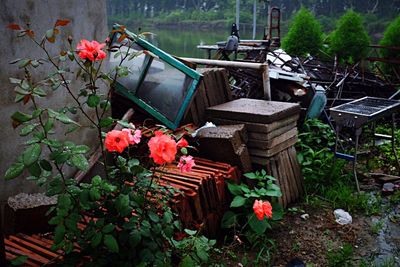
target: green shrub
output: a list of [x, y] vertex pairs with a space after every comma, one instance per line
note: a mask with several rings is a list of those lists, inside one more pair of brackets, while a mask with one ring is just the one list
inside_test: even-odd
[[332, 33], [331, 38], [331, 51], [336, 54], [341, 62], [351, 63], [358, 62], [366, 56], [368, 52], [368, 46], [370, 42], [370, 39], [362, 23], [362, 19], [360, 15], [351, 10], [349, 10], [339, 19], [336, 30]]
[[[386, 29], [384, 33], [384, 35], [381, 41], [380, 40], [380, 45], [385, 46], [393, 46], [400, 47], [400, 16], [399, 16], [393, 21], [392, 21]], [[395, 57], [399, 58], [399, 52], [398, 50], [394, 50], [382, 49], [381, 52], [381, 56], [385, 58], [391, 58]], [[384, 70], [387, 74], [392, 75], [394, 74], [393, 71], [392, 67], [394, 67], [398, 74], [400, 74], [400, 65], [392, 65], [385, 63], [386, 64], [382, 64]]]
[[291, 25], [289, 31], [287, 35], [283, 41], [283, 47], [287, 53], [299, 56], [303, 56], [309, 53], [314, 55], [318, 53], [320, 48], [322, 47], [322, 34], [321, 27], [319, 23], [310, 11], [303, 7], [302, 7], [295, 16]]

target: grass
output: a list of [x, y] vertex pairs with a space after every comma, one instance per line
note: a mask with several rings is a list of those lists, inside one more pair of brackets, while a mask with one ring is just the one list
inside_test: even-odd
[[333, 267], [344, 266], [342, 267], [349, 266], [355, 266], [350, 262], [352, 261], [353, 253], [353, 248], [351, 244], [345, 243], [344, 245], [337, 250], [332, 250], [328, 251], [327, 256], [328, 266]]
[[376, 235], [378, 235], [381, 230], [382, 230], [384, 226], [384, 222], [381, 218], [381, 220], [379, 220], [373, 224], [372, 224], [371, 228], [371, 232]]

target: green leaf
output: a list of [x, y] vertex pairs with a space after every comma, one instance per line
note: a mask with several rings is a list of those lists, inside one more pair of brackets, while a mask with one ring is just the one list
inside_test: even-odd
[[244, 176], [250, 179], [256, 179], [259, 177], [254, 173], [245, 173]]
[[18, 112], [16, 112], [10, 117], [15, 121], [16, 121], [20, 123], [26, 122], [32, 119], [32, 116], [28, 114], [17, 111]]
[[89, 152], [90, 148], [88, 146], [84, 145], [79, 145], [75, 146], [72, 150], [72, 153], [77, 154], [84, 154], [88, 152]]
[[15, 84], [20, 84], [22, 80], [21, 79], [13, 78], [10, 77], [9, 79], [10, 83]]
[[235, 196], [235, 197], [232, 201], [230, 207], [240, 207], [244, 205], [246, 201], [246, 198], [245, 198], [241, 196]]
[[91, 246], [95, 248], [96, 247], [101, 243], [103, 236], [104, 235], [100, 232], [97, 233], [92, 237], [91, 242]]
[[114, 225], [110, 223], [111, 224], [108, 224], [105, 226], [104, 227], [102, 230], [103, 233], [108, 233], [112, 232], [115, 228], [115, 225]]
[[80, 124], [69, 118], [66, 114], [57, 112], [51, 109], [48, 109], [48, 113], [50, 117], [53, 117], [59, 121], [65, 124], [69, 124], [73, 123], [74, 124], [80, 126]]
[[221, 222], [221, 227], [224, 228], [230, 228], [234, 226], [236, 224], [237, 216], [234, 212], [230, 211], [227, 211], [224, 215]]
[[22, 59], [21, 61], [20, 59], [18, 66], [19, 68], [23, 68], [27, 66], [31, 63], [31, 60], [29, 59]]
[[106, 117], [108, 118], [104, 118], [100, 120], [99, 125], [101, 127], [110, 127], [113, 123], [114, 121], [115, 120], [110, 117]]
[[30, 124], [21, 129], [20, 134], [21, 136], [25, 136], [31, 133], [39, 124], [35, 123], [36, 124]]
[[206, 262], [209, 260], [209, 256], [207, 252], [206, 252], [202, 246], [196, 246], [196, 254], [200, 259], [201, 261]]
[[41, 153], [41, 148], [40, 144], [36, 143], [27, 148], [23, 153], [22, 155], [23, 159], [23, 164], [24, 162], [25, 166], [28, 166], [32, 164], [37, 161]]
[[110, 109], [111, 107], [111, 102], [106, 100], [102, 100], [100, 103], [100, 107], [101, 109], [106, 111]]
[[136, 247], [139, 243], [141, 240], [141, 233], [137, 230], [133, 230], [129, 235], [129, 242], [131, 246]]
[[86, 158], [83, 154], [76, 154], [71, 157], [71, 162], [74, 166], [83, 171], [85, 171], [89, 169], [89, 163]]
[[48, 171], [49, 171], [49, 172], [53, 170], [53, 168], [50, 163], [50, 162], [44, 159], [43, 158], [40, 162], [40, 168], [41, 166], [43, 170]]
[[65, 226], [63, 225], [57, 225], [57, 227], [55, 229], [54, 237], [54, 241], [57, 245], [58, 244], [63, 241], [65, 233]]
[[43, 89], [39, 87], [35, 87], [32, 92], [32, 94], [39, 97], [43, 97], [47, 95], [47, 94]]
[[269, 228], [271, 227], [265, 217], [264, 218], [263, 220], [258, 220], [256, 216], [254, 214], [250, 215], [249, 224], [249, 225], [254, 232], [260, 235], [264, 233], [268, 227]]
[[10, 180], [17, 177], [22, 174], [22, 173], [24, 169], [24, 164], [22, 163], [17, 162], [17, 163], [12, 164], [7, 170], [4, 177], [6, 181], [7, 180]]
[[184, 232], [191, 236], [192, 236], [196, 235], [197, 231], [196, 230], [184, 229]]
[[96, 188], [91, 188], [89, 192], [90, 198], [94, 201], [96, 201], [100, 199], [101, 197], [100, 191]]
[[54, 43], [55, 41], [55, 34], [54, 29], [50, 29], [46, 31], [45, 36], [47, 40], [51, 43]]
[[147, 213], [149, 214], [148, 215], [151, 220], [155, 223], [158, 223], [160, 220], [159, 216], [153, 212], [151, 211]]
[[60, 195], [58, 198], [58, 206], [60, 209], [64, 209], [68, 210], [70, 207], [72, 203], [70, 197], [66, 195]]
[[95, 94], [91, 94], [90, 96], [89, 94], [87, 101], [87, 105], [92, 108], [97, 107], [95, 106], [99, 105], [100, 101], [100, 97], [99, 96]]
[[116, 200], [115, 205], [117, 209], [119, 212], [123, 211], [129, 207], [129, 196], [124, 194], [120, 194]]
[[196, 266], [196, 262], [188, 255], [186, 256], [185, 256], [181, 262], [180, 261], [179, 267], [191, 267]]
[[31, 175], [37, 177], [39, 177], [40, 176], [42, 171], [40, 165], [36, 162], [34, 162], [34, 163], [29, 166], [28, 165], [28, 170]]
[[11, 259], [11, 264], [15, 266], [22, 265], [28, 258], [29, 257], [25, 255], [21, 255], [17, 257], [12, 260]]
[[119, 247], [117, 242], [115, 238], [111, 235], [104, 235], [104, 241], [103, 239], [104, 244], [110, 251], [114, 253], [118, 253], [119, 251]]
[[228, 188], [231, 193], [236, 196], [237, 195], [242, 195], [241, 185], [239, 185], [232, 183], [227, 183]]

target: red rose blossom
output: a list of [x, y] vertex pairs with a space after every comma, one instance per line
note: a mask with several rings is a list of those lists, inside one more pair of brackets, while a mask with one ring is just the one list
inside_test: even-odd
[[129, 137], [127, 132], [126, 131], [112, 130], [106, 134], [105, 141], [105, 145], [106, 149], [110, 152], [114, 152], [115, 151], [119, 153], [123, 152], [125, 148], [129, 146]]
[[261, 200], [255, 200], [253, 207], [254, 212], [258, 219], [258, 220], [262, 220], [264, 219], [264, 215], [268, 218], [272, 218], [272, 207], [269, 201], [262, 202], [264, 201]]
[[150, 139], [148, 143], [148, 144], [150, 151], [150, 156], [153, 160], [155, 163], [160, 164], [168, 163], [172, 162], [175, 158], [177, 151], [177, 145], [175, 141], [171, 137], [171, 136], [163, 134], [161, 131], [156, 131], [155, 136]]
[[186, 139], [182, 138], [177, 142], [177, 146], [181, 148], [187, 147], [189, 145]]
[[101, 44], [96, 41], [90, 41], [83, 39], [82, 39], [77, 46], [77, 50], [79, 51], [79, 57], [84, 60], [87, 59], [91, 61], [100, 60], [106, 58], [106, 53], [102, 50], [101, 49], [105, 47], [106, 43], [101, 43]]

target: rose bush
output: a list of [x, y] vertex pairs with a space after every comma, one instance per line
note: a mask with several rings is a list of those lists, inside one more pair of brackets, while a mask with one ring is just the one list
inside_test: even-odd
[[[27, 58], [14, 61], [24, 73], [22, 78], [10, 78], [11, 83], [15, 84], [16, 102], [21, 102], [25, 105], [32, 104], [32, 113], [15, 112], [12, 116], [14, 128], [21, 127], [20, 135], [29, 137], [24, 151], [9, 168], [5, 175], [5, 179], [12, 179], [26, 173], [29, 179], [44, 187], [49, 196], [58, 195], [58, 204], [49, 211], [53, 216], [49, 223], [55, 226], [53, 249], [65, 251], [64, 264], [69, 265], [106, 266], [164, 266], [172, 264], [173, 255], [184, 255], [186, 259], [197, 259], [204, 262], [206, 255], [215, 242], [207, 243], [205, 238], [197, 233], [195, 238], [189, 234], [184, 235], [191, 239], [189, 243], [174, 240], [174, 233], [184, 232], [172, 208], [171, 196], [177, 192], [172, 188], [158, 186], [157, 177], [150, 169], [177, 160], [181, 171], [190, 171], [195, 164], [192, 157], [187, 155], [188, 142], [184, 139], [176, 140], [174, 136], [161, 131], [155, 131], [154, 136], [146, 137], [142, 136], [141, 128], [107, 116], [115, 86], [116, 79], [130, 73], [122, 63], [135, 57], [117, 45], [108, 49], [119, 52], [120, 64], [113, 70], [103, 70], [102, 61], [107, 58], [105, 43], [83, 40], [75, 47], [72, 37], [68, 37], [68, 48], [60, 50], [58, 54], [51, 54], [48, 45], [55, 42], [61, 27], [68, 25], [69, 20], [58, 20], [54, 25], [42, 38], [36, 39], [36, 35], [29, 26], [25, 27], [10, 23], [9, 28], [18, 32], [18, 37], [27, 37], [43, 52], [44, 58]], [[85, 145], [57, 139], [54, 134], [59, 130], [69, 133], [77, 129], [82, 125], [71, 118], [78, 111], [95, 132], [98, 138], [102, 153], [103, 175], [94, 176], [84, 182], [79, 182], [65, 175], [65, 170], [69, 165], [85, 172], [90, 167], [86, 156], [91, 149]], [[38, 103], [49, 103], [37, 100], [56, 90], [65, 90], [70, 95], [73, 102], [69, 106], [52, 109]], [[37, 68], [48, 62], [55, 70], [42, 79], [35, 77], [33, 69]], [[122, 34], [118, 41], [128, 43], [129, 48], [134, 45], [135, 39]], [[185, 244], [190, 244], [197, 240], [201, 240], [201, 246], [188, 249]], [[192, 256], [179, 252], [182, 247], [203, 257]], [[109, 91], [103, 95], [99, 90], [101, 84], [108, 84]], [[108, 130], [116, 123], [122, 125], [122, 130]], [[122, 33], [125, 27], [121, 26], [113, 33]], [[73, 86], [70, 79], [75, 79], [79, 86]], [[79, 66], [78, 72], [71, 69], [73, 65]], [[174, 264], [179, 264], [179, 257]]]

